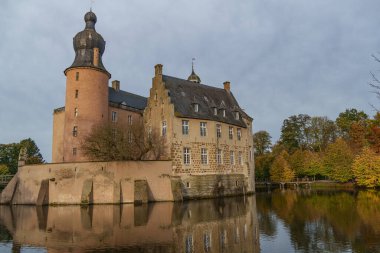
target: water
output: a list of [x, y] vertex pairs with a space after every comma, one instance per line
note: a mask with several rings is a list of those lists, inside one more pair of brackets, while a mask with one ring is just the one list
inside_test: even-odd
[[358, 192], [277, 190], [270, 193], [259, 193], [247, 198], [231, 198], [173, 203], [160, 203], [145, 205], [102, 205], [82, 207], [78, 206], [59, 206], [45, 207], [23, 206], [0, 206], [0, 252], [148, 252], [152, 253], [185, 252], [227, 252], [231, 253], [244, 252], [363, 252], [380, 252], [380, 192], [362, 191]]

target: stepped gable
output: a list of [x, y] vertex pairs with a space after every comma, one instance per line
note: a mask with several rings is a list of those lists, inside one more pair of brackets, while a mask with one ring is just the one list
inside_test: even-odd
[[[166, 88], [169, 92], [169, 95], [174, 106], [176, 116], [186, 118], [190, 118], [210, 120], [218, 121], [237, 126], [246, 128], [247, 126], [241, 116], [248, 116], [242, 110], [231, 92], [223, 89], [197, 83], [190, 81], [169, 76], [163, 75], [162, 77]], [[194, 106], [195, 103], [199, 104], [199, 111], [195, 113]], [[234, 117], [237, 111], [241, 114], [238, 120]], [[218, 110], [218, 114], [214, 116], [214, 110], [215, 106]], [[226, 109], [226, 115], [223, 117], [222, 109]]]

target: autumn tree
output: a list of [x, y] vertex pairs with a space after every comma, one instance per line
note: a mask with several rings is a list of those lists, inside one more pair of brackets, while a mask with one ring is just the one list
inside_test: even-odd
[[266, 131], [257, 131], [253, 136], [253, 140], [255, 151], [255, 156], [258, 156], [263, 155], [269, 152], [272, 144], [271, 142], [271, 138], [270, 134]]
[[154, 129], [150, 130], [145, 128], [142, 121], [138, 121], [131, 125], [125, 125], [121, 123], [115, 124], [110, 123], [95, 125], [89, 135], [85, 137], [81, 144], [81, 148], [86, 156], [92, 160], [112, 161], [115, 160], [156, 160], [162, 158], [165, 154], [165, 139], [159, 135], [158, 131]]
[[373, 119], [372, 118], [369, 122], [367, 137], [367, 141], [370, 146], [376, 153], [380, 153], [380, 113], [378, 112], [377, 112]]
[[345, 139], [347, 140], [349, 136], [349, 134], [352, 124], [356, 122], [357, 123], [362, 125], [366, 125], [365, 124], [368, 118], [368, 115], [362, 111], [358, 111], [358, 110], [353, 108], [351, 109], [346, 109], [345, 112], [340, 113], [336, 120], [336, 123], [340, 132], [340, 136]]
[[271, 167], [270, 172], [270, 177], [271, 181], [276, 182], [288, 182], [293, 180], [295, 176], [295, 175], [294, 171], [290, 168], [289, 162], [288, 164], [289, 155], [286, 151], [282, 151], [275, 159]]
[[341, 182], [346, 182], [353, 179], [353, 173], [351, 168], [353, 160], [353, 154], [350, 148], [347, 144], [343, 139], [337, 139], [337, 141], [329, 145], [326, 150], [324, 156], [323, 163], [325, 174], [329, 176], [333, 180]]
[[374, 151], [367, 147], [362, 150], [362, 151], [354, 160], [352, 167], [352, 169], [358, 185], [368, 187], [380, 187], [380, 156], [375, 153]]

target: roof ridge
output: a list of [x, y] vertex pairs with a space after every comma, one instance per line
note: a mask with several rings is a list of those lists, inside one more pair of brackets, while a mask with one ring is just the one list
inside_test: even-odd
[[[118, 92], [122, 92], [127, 93], [134, 96], [146, 99], [148, 99], [148, 98], [141, 95], [140, 95], [133, 93], [123, 90], [120, 89]], [[109, 89], [114, 90], [112, 87], [108, 87]], [[115, 92], [117, 92], [116, 90]]]
[[187, 82], [189, 85], [200, 86], [204, 86], [206, 87], [215, 89], [220, 90], [224, 90], [224, 88], [221, 88], [213, 86], [200, 83], [196, 83], [196, 84], [193, 82], [189, 81], [185, 79], [180, 78], [166, 75], [162, 75], [165, 77], [167, 77], [183, 81]]

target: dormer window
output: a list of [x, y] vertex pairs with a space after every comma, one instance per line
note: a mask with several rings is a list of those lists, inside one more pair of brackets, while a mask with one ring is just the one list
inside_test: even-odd
[[199, 112], [199, 104], [194, 104], [194, 112]]
[[240, 119], [240, 115], [238, 111], [236, 111], [235, 114], [235, 119], [238, 120]]
[[215, 106], [213, 109], [214, 109], [214, 115], [217, 116], [218, 114], [218, 110]]
[[226, 112], [224, 108], [222, 111], [223, 118], [224, 117], [226, 117]]

